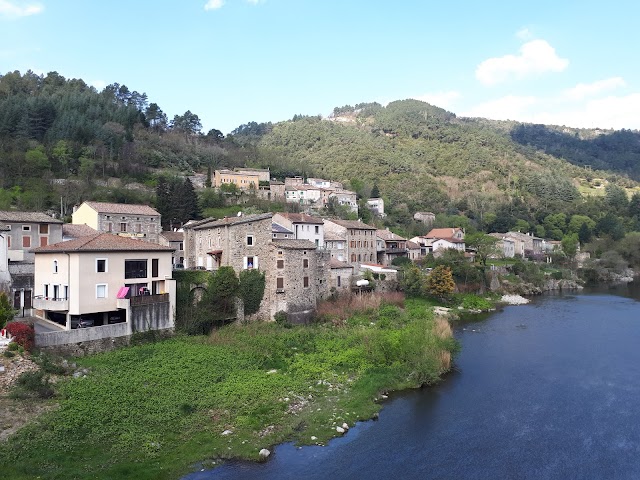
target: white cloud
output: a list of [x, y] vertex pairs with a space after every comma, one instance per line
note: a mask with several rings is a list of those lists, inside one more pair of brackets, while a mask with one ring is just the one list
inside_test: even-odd
[[441, 92], [436, 92], [428, 93], [418, 96], [413, 97], [414, 99], [426, 102], [431, 104], [445, 109], [450, 108], [455, 101], [461, 97], [460, 93], [456, 91], [445, 91]]
[[0, 0], [0, 18], [13, 19], [38, 14], [44, 10], [44, 7], [40, 3], [25, 4], [21, 2], [5, 0]]
[[204, 7], [205, 10], [216, 10], [221, 8], [224, 4], [224, 0], [208, 0]]
[[583, 83], [579, 83], [574, 87], [564, 91], [564, 96], [571, 100], [581, 100], [587, 97], [591, 97], [603, 92], [613, 90], [617, 88], [626, 86], [626, 83], [622, 77], [613, 77], [587, 84]]
[[533, 35], [532, 32], [527, 28], [525, 27], [516, 32], [516, 37], [524, 41], [533, 39]]
[[546, 72], [561, 72], [568, 66], [569, 61], [559, 57], [549, 43], [543, 40], [533, 40], [522, 45], [518, 55], [506, 55], [502, 57], [490, 58], [480, 63], [476, 70], [476, 78], [485, 85], [494, 85], [513, 78], [520, 79], [530, 75], [540, 74]]
[[610, 96], [568, 103], [563, 96], [547, 97], [521, 96], [510, 95], [479, 104], [462, 113], [461, 116], [474, 117], [481, 117], [499, 120], [511, 120], [541, 124], [562, 125], [578, 128], [585, 128], [640, 129], [640, 118], [637, 114], [640, 109], [640, 93], [632, 93], [627, 95]]

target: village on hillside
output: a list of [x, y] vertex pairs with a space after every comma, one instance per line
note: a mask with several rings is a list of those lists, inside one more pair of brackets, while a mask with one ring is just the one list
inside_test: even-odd
[[[229, 185], [240, 191], [251, 192], [267, 200], [298, 204], [299, 213], [282, 212], [238, 215], [230, 217], [192, 220], [170, 231], [163, 231], [160, 213], [150, 206], [86, 201], [75, 207], [69, 223], [40, 212], [0, 211], [0, 287], [9, 292], [12, 305], [19, 317], [32, 318], [36, 323], [36, 343], [40, 348], [91, 342], [116, 342], [140, 331], [174, 329], [176, 313], [176, 283], [173, 272], [180, 270], [216, 271], [221, 267], [232, 267], [235, 273], [255, 269], [265, 273], [265, 292], [258, 310], [251, 318], [270, 320], [283, 311], [292, 323], [304, 323], [313, 318], [318, 301], [353, 291], [366, 290], [374, 279], [379, 289], [398, 289], [398, 266], [404, 261], [418, 262], [429, 255], [437, 256], [450, 249], [460, 252], [471, 262], [477, 252], [465, 244], [465, 231], [461, 228], [433, 228], [425, 235], [408, 239], [360, 221], [322, 217], [331, 202], [358, 214], [357, 194], [344, 188], [340, 183], [318, 178], [291, 177], [280, 182], [271, 178], [269, 170], [239, 168], [215, 170], [210, 180], [213, 189]], [[496, 239], [496, 257], [545, 259], [560, 243], [517, 232], [491, 233]], [[383, 198], [370, 198], [366, 205], [378, 218], [385, 215]], [[431, 228], [436, 216], [431, 212], [415, 212], [414, 219]]]

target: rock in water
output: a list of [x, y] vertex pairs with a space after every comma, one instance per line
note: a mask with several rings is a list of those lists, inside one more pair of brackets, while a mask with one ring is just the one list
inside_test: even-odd
[[264, 448], [259, 451], [259, 455], [262, 459], [266, 459], [270, 454], [271, 453], [268, 449]]
[[336, 426], [336, 431], [341, 434], [344, 434], [345, 433], [345, 429], [339, 426], [337, 428]]

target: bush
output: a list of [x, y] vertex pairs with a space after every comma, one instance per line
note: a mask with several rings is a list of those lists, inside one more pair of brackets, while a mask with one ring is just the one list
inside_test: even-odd
[[290, 328], [291, 327], [291, 323], [289, 321], [287, 312], [283, 311], [278, 311], [274, 316], [275, 323], [286, 328]]
[[32, 397], [35, 397], [45, 399], [50, 398], [54, 395], [54, 391], [50, 384], [49, 378], [42, 369], [37, 371], [30, 371], [24, 372], [17, 378], [16, 383], [11, 393], [11, 397], [21, 399]]
[[12, 336], [14, 341], [18, 346], [23, 348], [25, 351], [30, 352], [34, 346], [35, 336], [34, 327], [27, 324], [16, 322], [9, 322], [6, 327], [7, 332]]

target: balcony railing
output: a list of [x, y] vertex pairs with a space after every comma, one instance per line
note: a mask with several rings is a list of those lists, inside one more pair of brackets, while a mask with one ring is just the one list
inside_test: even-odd
[[64, 298], [58, 298], [39, 296], [35, 296], [33, 299], [33, 304], [34, 308], [39, 310], [58, 311], [67, 311], [69, 308], [69, 303], [68, 299]]
[[130, 298], [130, 305], [132, 306], [145, 305], [159, 303], [165, 303], [170, 301], [169, 294], [165, 293], [164, 294], [148, 295], [135, 296]]

